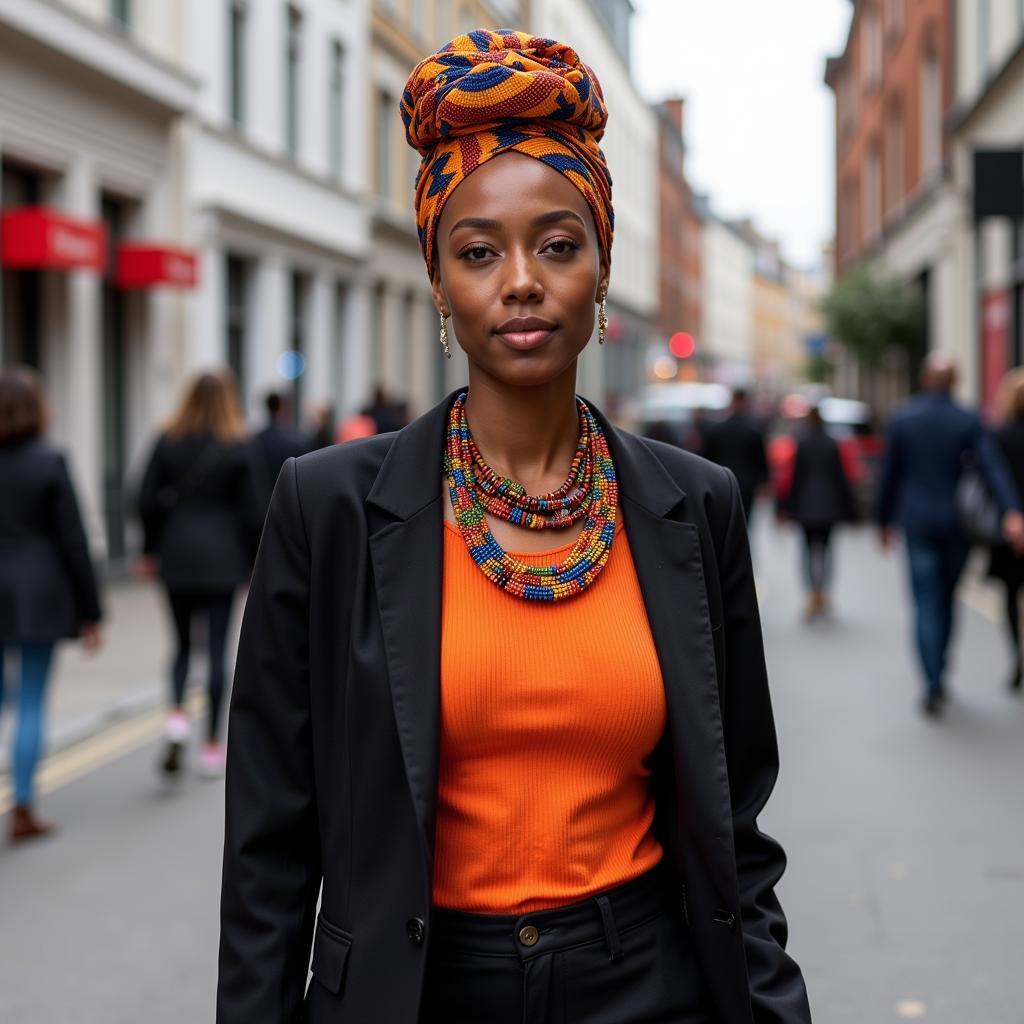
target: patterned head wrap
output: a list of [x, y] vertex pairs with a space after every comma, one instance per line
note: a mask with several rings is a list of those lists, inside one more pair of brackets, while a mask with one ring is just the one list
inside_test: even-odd
[[408, 143], [423, 156], [416, 181], [416, 211], [419, 237], [428, 271], [432, 276], [435, 233], [445, 202], [461, 181], [480, 165], [504, 152], [517, 151], [539, 160], [563, 174], [583, 195], [592, 211], [602, 252], [609, 257], [613, 234], [612, 181], [600, 143], [608, 116], [598, 78], [567, 44], [510, 30], [478, 30], [456, 37], [439, 52], [420, 62], [411, 74], [402, 97], [401, 108]]

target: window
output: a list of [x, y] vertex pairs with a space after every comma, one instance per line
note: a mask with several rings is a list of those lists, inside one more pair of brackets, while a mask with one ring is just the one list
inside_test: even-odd
[[882, 222], [882, 175], [879, 148], [876, 142], [868, 151], [862, 183], [863, 232], [865, 243], [870, 244], [881, 234]]
[[109, 11], [111, 20], [121, 27], [129, 27], [131, 23], [131, 0], [110, 0]]
[[905, 0], [886, 0], [886, 9], [885, 13], [886, 25], [886, 32], [890, 39], [895, 39], [902, 35], [905, 24]]
[[390, 187], [392, 163], [391, 146], [391, 137], [394, 115], [393, 103], [389, 95], [383, 91], [378, 94], [377, 112], [376, 167], [377, 195], [385, 201], [390, 199]]
[[228, 68], [229, 114], [231, 122], [238, 127], [244, 126], [245, 116], [246, 34], [246, 8], [243, 0], [233, 0], [229, 9], [229, 47]]
[[921, 112], [920, 139], [922, 168], [921, 173], [922, 181], [927, 183], [934, 179], [941, 167], [942, 159], [942, 137], [943, 129], [942, 118], [942, 79], [940, 63], [937, 52], [932, 48], [928, 48], [923, 59], [921, 71]]
[[304, 376], [307, 345], [307, 311], [310, 287], [310, 279], [307, 274], [294, 270], [291, 275], [289, 330], [289, 348], [292, 354], [290, 364], [293, 377], [293, 413], [296, 425], [300, 421], [302, 412], [303, 391], [302, 384]]
[[297, 157], [299, 149], [300, 68], [301, 56], [302, 15], [296, 8], [289, 6], [287, 12], [285, 85], [285, 135], [286, 151], [293, 159]]
[[883, 39], [881, 22], [876, 10], [866, 10], [863, 16], [861, 31], [861, 56], [862, 82], [865, 89], [873, 89], [881, 83], [883, 62]]
[[885, 182], [886, 210], [890, 214], [898, 210], [903, 201], [905, 193], [905, 160], [904, 156], [905, 142], [904, 123], [902, 109], [897, 105], [890, 109], [886, 124], [885, 157], [886, 163]]
[[246, 369], [246, 342], [248, 331], [247, 287], [248, 279], [248, 268], [245, 260], [237, 255], [228, 253], [226, 259], [225, 350], [226, 361], [238, 380], [240, 393], [245, 395]]
[[344, 52], [342, 44], [338, 41], [334, 41], [331, 46], [329, 113], [328, 138], [329, 142], [329, 165], [331, 175], [336, 179], [341, 180], [343, 173], [343, 130], [344, 122], [343, 109], [344, 87]]

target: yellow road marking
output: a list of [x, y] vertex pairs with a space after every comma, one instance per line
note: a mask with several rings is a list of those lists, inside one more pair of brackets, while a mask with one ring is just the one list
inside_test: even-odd
[[[168, 713], [163, 707], [139, 714], [110, 726], [91, 737], [53, 755], [42, 762], [35, 781], [35, 791], [41, 795], [48, 794], [91, 772], [152, 742], [161, 734]], [[0, 783], [0, 815], [9, 811], [13, 803], [13, 780], [7, 775]], [[203, 712], [206, 697], [196, 690], [188, 697], [187, 708], [194, 721]]]

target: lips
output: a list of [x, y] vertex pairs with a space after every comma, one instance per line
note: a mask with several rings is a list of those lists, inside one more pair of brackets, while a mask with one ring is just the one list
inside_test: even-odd
[[521, 350], [534, 348], [544, 343], [551, 336], [557, 325], [541, 317], [531, 316], [512, 318], [506, 321], [497, 328], [494, 333], [504, 342], [511, 347]]

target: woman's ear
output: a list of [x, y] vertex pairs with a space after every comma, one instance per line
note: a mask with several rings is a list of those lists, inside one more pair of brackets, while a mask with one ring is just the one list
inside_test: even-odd
[[443, 287], [441, 283], [440, 272], [435, 263], [431, 285], [431, 290], [435, 307], [446, 319], [450, 314], [450, 308], [445, 295]]
[[595, 298], [595, 303], [600, 303], [607, 295], [610, 279], [610, 265], [606, 256], [602, 253], [600, 261], [598, 285]]

